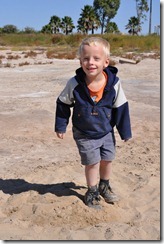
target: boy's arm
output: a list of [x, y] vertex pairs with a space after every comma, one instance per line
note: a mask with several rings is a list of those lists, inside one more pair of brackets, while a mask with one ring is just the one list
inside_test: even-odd
[[71, 113], [71, 108], [74, 104], [74, 100], [73, 91], [77, 84], [76, 80], [73, 78], [71, 78], [67, 83], [64, 89], [61, 93], [56, 102], [56, 110], [55, 127], [55, 131], [58, 137], [62, 139], [63, 139], [64, 133], [66, 132], [66, 128], [69, 122], [69, 120]]
[[66, 128], [69, 122], [69, 118], [71, 113], [70, 109], [70, 105], [63, 103], [58, 97], [56, 104], [56, 110], [55, 127], [55, 132], [59, 134], [64, 134], [66, 132]]
[[130, 118], [129, 111], [129, 105], [121, 85], [120, 81], [118, 81], [115, 86], [116, 94], [116, 98], [113, 105], [112, 118], [112, 122], [114, 127], [115, 125], [117, 129], [122, 140], [127, 141], [132, 137], [131, 128]]

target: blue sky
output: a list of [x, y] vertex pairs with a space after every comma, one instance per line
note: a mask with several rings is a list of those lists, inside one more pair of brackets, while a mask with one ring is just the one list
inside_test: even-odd
[[[31, 27], [36, 30], [40, 30], [45, 25], [49, 23], [51, 16], [56, 15], [61, 18], [65, 16], [70, 16], [72, 19], [75, 26], [77, 25], [77, 22], [80, 16], [81, 10], [85, 5], [93, 5], [93, 0], [0, 0], [0, 27], [3, 27], [4, 25], [11, 24], [15, 25], [19, 30], [23, 30], [26, 26]], [[131, 16], [136, 16], [136, 0], [121, 0], [121, 4], [116, 16], [111, 21], [116, 23], [120, 31], [126, 33], [125, 26], [128, 22]], [[152, 0], [152, 32], [154, 32], [154, 26], [155, 26], [160, 24], [160, 0]], [[149, 28], [149, 12], [147, 15], [147, 20], [142, 26], [142, 34], [148, 34]], [[148, 4], [151, 2], [148, 0]], [[97, 32], [100, 33], [100, 31]]]

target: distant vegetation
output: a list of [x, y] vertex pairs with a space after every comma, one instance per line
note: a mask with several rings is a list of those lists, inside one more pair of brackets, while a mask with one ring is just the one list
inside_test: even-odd
[[[65, 53], [70, 55], [75, 56], [79, 45], [83, 38], [87, 37], [87, 35], [79, 34], [66, 35], [58, 34], [46, 34], [40, 33], [28, 34], [24, 34], [18, 33], [20, 34], [0, 34], [0, 43], [1, 49], [5, 49], [9, 47], [14, 50], [33, 49], [37, 47], [43, 48], [49, 51], [54, 51], [59, 54]], [[104, 34], [102, 35], [98, 34], [94, 36], [100, 36], [106, 39], [110, 43], [111, 47], [111, 51], [112, 55], [119, 55], [125, 52], [133, 52], [137, 53], [146, 52], [153, 52], [160, 53], [160, 36], [156, 35], [138, 36], [129, 35], [109, 34]]]

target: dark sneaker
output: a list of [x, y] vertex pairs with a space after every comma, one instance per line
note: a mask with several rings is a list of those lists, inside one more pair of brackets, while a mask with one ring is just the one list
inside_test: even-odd
[[118, 196], [113, 192], [111, 186], [104, 183], [100, 183], [99, 186], [99, 190], [100, 194], [104, 199], [107, 203], [111, 203], [118, 202], [119, 200]]
[[99, 203], [100, 202], [100, 198], [98, 190], [94, 191], [90, 189], [89, 188], [84, 197], [84, 202], [88, 207], [97, 208], [95, 209], [100, 209], [101, 207]]

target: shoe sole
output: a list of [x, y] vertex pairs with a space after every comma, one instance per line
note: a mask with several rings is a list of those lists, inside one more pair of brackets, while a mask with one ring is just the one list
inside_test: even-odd
[[104, 198], [105, 202], [110, 203], [115, 203], [119, 201], [118, 197], [117, 199], [109, 200]]
[[98, 205], [85, 205], [88, 206], [89, 208], [98, 209], [96, 210], [101, 210], [102, 208], [102, 206]]

